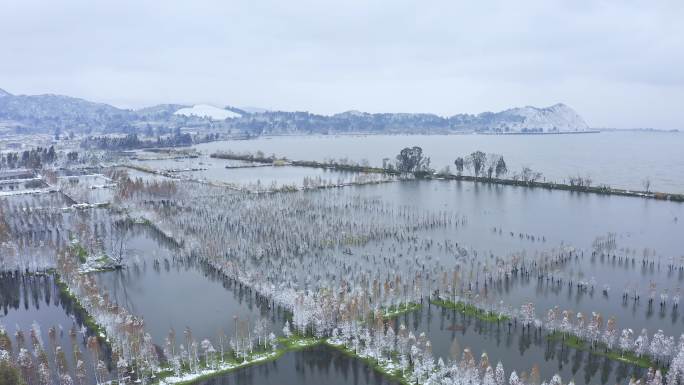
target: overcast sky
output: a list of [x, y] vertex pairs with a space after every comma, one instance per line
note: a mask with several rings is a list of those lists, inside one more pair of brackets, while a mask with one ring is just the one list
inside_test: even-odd
[[561, 101], [576, 109], [592, 127], [628, 127], [684, 128], [684, 1], [550, 1], [433, 1], [311, 0], [186, 1], [0, 0], [0, 87], [14, 94], [60, 93], [124, 107], [138, 107], [160, 103], [204, 103], [332, 113], [353, 109], [375, 112], [431, 112], [444, 115], [466, 112], [496, 111], [514, 106], [547, 106]]

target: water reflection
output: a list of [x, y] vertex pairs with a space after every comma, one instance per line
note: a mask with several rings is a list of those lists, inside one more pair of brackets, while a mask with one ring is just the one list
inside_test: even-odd
[[[495, 269], [496, 258], [514, 255], [532, 260], [540, 256], [558, 254], [558, 250], [572, 246], [576, 251], [571, 259], [548, 268], [541, 280], [535, 274], [491, 286], [488, 300], [497, 303], [501, 300], [515, 308], [530, 301], [535, 302], [538, 318], [557, 304], [564, 310], [587, 313], [598, 310], [606, 317], [614, 316], [618, 321], [618, 327], [639, 330], [645, 326], [654, 331], [660, 328], [669, 334], [679, 334], [684, 327], [684, 322], [672, 300], [684, 284], [684, 269], [669, 266], [683, 263], [680, 236], [684, 231], [683, 224], [672, 219], [684, 216], [684, 205], [676, 202], [649, 202], [646, 206], [642, 199], [502, 186], [491, 188], [486, 184], [465, 182], [417, 181], [354, 188], [343, 192], [369, 198], [375, 198], [400, 206], [405, 205], [426, 210], [453, 210], [467, 219], [465, 225], [442, 231], [427, 231], [420, 234], [426, 241], [413, 242], [407, 241], [376, 242], [353, 251], [355, 255], [369, 255], [373, 261], [388, 257], [399, 262], [389, 267], [399, 269], [410, 265], [401, 261], [416, 259], [424, 263], [437, 275], [449, 270], [457, 263], [468, 269], [471, 263]], [[648, 304], [648, 292], [652, 284], [657, 296], [668, 292], [670, 300], [666, 306]], [[454, 250], [438, 247], [447, 241], [469, 252], [460, 257]], [[594, 255], [597, 240], [611, 240], [611, 246]], [[639, 293], [642, 299], [623, 301], [621, 295], [626, 291]], [[578, 288], [579, 282], [594, 282], [592, 291]], [[360, 264], [359, 269], [370, 269], [379, 264]], [[645, 264], [643, 254], [648, 254]]]
[[300, 351], [287, 353], [276, 361], [246, 368], [218, 377], [198, 383], [198, 385], [315, 385], [321, 384], [332, 385], [388, 385], [397, 383], [387, 379], [364, 363], [359, 360], [351, 358], [336, 350], [320, 346]]
[[[94, 379], [93, 350], [88, 347], [87, 338], [94, 335], [92, 331], [87, 329], [84, 323], [85, 315], [70, 298], [59, 291], [52, 275], [28, 275], [8, 273], [1, 273], [0, 278], [0, 304], [2, 311], [0, 318], [0, 325], [4, 326], [12, 344], [11, 354], [16, 358], [23, 347], [37, 360], [39, 348], [45, 350], [49, 360], [49, 365], [53, 378], [57, 383], [57, 361], [54, 356], [58, 346], [65, 352], [66, 368], [73, 378], [77, 378], [75, 356], [86, 363], [84, 367], [86, 379]], [[105, 379], [109, 377], [113, 368], [111, 364], [111, 349], [102, 341], [97, 342], [97, 358], [105, 363]]]
[[[681, 150], [684, 146], [684, 133], [608, 132], [589, 135], [541, 135], [536, 136], [514, 135], [323, 135], [261, 137], [251, 140], [221, 141], [198, 144], [193, 147], [204, 153], [229, 150], [239, 153], [260, 151], [299, 160], [319, 160], [347, 158], [357, 161], [367, 159], [371, 165], [380, 166], [383, 158], [393, 159], [402, 148], [409, 146], [420, 146], [431, 159], [431, 166], [438, 170], [446, 166], [454, 167], [454, 159], [477, 150], [504, 155], [510, 170], [518, 171], [523, 166], [529, 166], [543, 173], [547, 180], [561, 181], [572, 175], [589, 175], [599, 184], [642, 190], [641, 181], [648, 176], [652, 179], [654, 191], [684, 192], [684, 164], [681, 160]], [[578, 156], [578, 153], [589, 154], [593, 156]], [[658, 149], [649, 151], [644, 149]]]
[[404, 323], [417, 334], [424, 332], [431, 342], [434, 355], [445, 360], [460, 358], [460, 352], [468, 346], [476, 357], [486, 352], [490, 362], [502, 361], [507, 371], [516, 370], [520, 375], [523, 371], [529, 373], [534, 365], [538, 365], [541, 378], [549, 378], [558, 372], [566, 382], [573, 378], [578, 382], [593, 384], [623, 383], [632, 376], [639, 378], [645, 374], [646, 370], [636, 366], [619, 363], [602, 356], [591, 354], [587, 351], [570, 348], [559, 341], [547, 339], [546, 333], [533, 329], [525, 330], [515, 322], [487, 322], [468, 316], [456, 311], [426, 304], [423, 309], [415, 313], [404, 315], [391, 323], [397, 331], [400, 323]]
[[171, 328], [179, 332], [188, 327], [197, 338], [207, 338], [216, 343], [218, 335], [222, 332], [228, 336], [233, 329], [237, 319], [247, 321], [251, 327], [257, 320], [266, 319], [273, 332], [281, 331], [288, 314], [253, 291], [225, 277], [207, 265], [187, 258], [174, 257], [150, 262], [144, 260], [125, 269], [95, 274], [98, 285], [107, 291], [113, 300], [133, 313], [144, 318], [146, 329], [151, 335], [155, 343], [162, 346]]

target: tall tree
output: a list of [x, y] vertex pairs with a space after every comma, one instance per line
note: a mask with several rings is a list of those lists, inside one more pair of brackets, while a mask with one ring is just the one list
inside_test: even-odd
[[502, 155], [498, 160], [496, 164], [495, 173], [496, 177], [499, 178], [505, 175], [508, 171], [506, 163]]
[[463, 158], [458, 156], [454, 162], [455, 165], [457, 170], [458, 176], [461, 176], [463, 172], [465, 163]]
[[484, 172], [484, 168], [486, 161], [486, 154], [481, 151], [476, 151], [471, 153], [469, 157], [473, 168], [474, 174], [476, 178], [480, 175], [483, 170]]
[[415, 146], [413, 147], [407, 147], [401, 150], [399, 154], [396, 158], [397, 160], [397, 169], [401, 172], [408, 173], [424, 171], [429, 171], [430, 158], [423, 156], [423, 152], [421, 147]]

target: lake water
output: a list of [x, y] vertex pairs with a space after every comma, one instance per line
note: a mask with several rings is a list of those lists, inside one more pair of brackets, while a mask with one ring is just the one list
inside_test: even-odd
[[348, 172], [315, 168], [287, 166], [276, 166], [222, 159], [201, 156], [196, 158], [141, 160], [132, 161], [133, 165], [142, 166], [153, 170], [166, 172], [178, 178], [229, 184], [239, 187], [252, 189], [259, 185], [261, 190], [270, 186], [280, 187], [285, 185], [303, 187], [305, 178], [315, 180], [319, 184], [341, 184], [356, 181], [362, 177], [371, 178], [369, 177], [381, 178], [378, 174], [369, 175], [356, 172]]
[[[87, 375], [85, 383], [94, 383], [94, 376], [93, 355], [86, 345], [86, 337], [93, 335], [91, 331], [84, 328], [82, 314], [75, 311], [73, 302], [69, 298], [62, 295], [56, 285], [52, 276], [30, 276], [2, 274], [0, 278], [0, 322], [6, 329], [14, 350], [13, 355], [17, 357], [19, 346], [16, 333], [18, 329], [22, 329], [24, 342], [22, 346], [30, 352], [35, 352], [32, 342], [31, 329], [35, 321], [42, 337], [43, 348], [49, 356], [50, 366], [54, 381], [58, 383], [56, 364], [54, 357], [55, 348], [58, 344], [63, 349], [68, 365], [68, 371], [75, 380], [74, 351], [80, 351], [81, 359], [86, 363], [85, 367]], [[99, 359], [104, 361], [111, 372], [111, 364], [106, 346], [100, 345]], [[51, 338], [49, 328], [54, 328], [55, 334]], [[37, 359], [33, 356], [33, 361], [37, 366]]]
[[619, 363], [600, 356], [593, 355], [586, 351], [569, 348], [559, 342], [549, 341], [533, 331], [522, 333], [522, 328], [520, 324], [509, 331], [506, 323], [499, 324], [481, 321], [473, 317], [469, 317], [457, 312], [426, 304], [420, 311], [402, 316], [392, 322], [396, 331], [400, 323], [404, 324], [417, 335], [424, 332], [431, 343], [434, 356], [449, 361], [456, 354], [458, 360], [463, 349], [469, 348], [478, 362], [482, 353], [487, 353], [490, 363], [493, 367], [501, 360], [508, 375], [514, 369], [520, 375], [523, 371], [529, 374], [533, 365], [538, 365], [542, 379], [549, 379], [555, 374], [560, 374], [565, 384], [572, 378], [578, 384], [608, 384], [623, 383], [632, 376], [639, 378], [645, 374], [645, 369], [636, 366]]
[[[684, 264], [684, 250], [681, 236], [684, 232], [684, 204], [635, 198], [472, 183], [451, 181], [408, 181], [396, 183], [362, 186], [343, 190], [344, 194], [358, 195], [370, 199], [377, 198], [398, 206], [408, 206], [428, 210], [453, 210], [466, 218], [466, 224], [457, 227], [419, 233], [422, 239], [435, 241], [434, 245], [448, 240], [470, 250], [467, 257], [458, 256], [434, 246], [426, 248], [425, 243], [393, 240], [374, 242], [364, 246], [352, 248], [354, 255], [346, 255], [342, 249], [329, 251], [334, 261], [350, 265], [359, 274], [375, 275], [416, 268], [415, 260], [437, 276], [458, 263], [465, 268], [473, 261], [481, 268], [487, 263], [493, 269], [496, 257], [504, 257], [512, 254], [526, 255], [529, 259], [540, 253], [552, 253], [564, 246], [575, 247], [578, 256], [551, 272], [555, 277], [564, 279], [564, 285], [556, 287], [546, 280], [538, 281], [536, 276], [511, 280], [506, 286], [490, 285], [488, 289], [489, 300], [497, 303], [502, 300], [515, 309], [528, 302], [536, 303], [537, 317], [543, 318], [547, 310], [558, 304], [564, 310], [589, 314], [593, 311], [601, 312], [605, 318], [615, 316], [618, 327], [640, 330], [646, 326], [651, 334], [659, 328], [672, 335], [679, 335], [684, 329], [684, 317], [670, 304], [662, 308], [656, 303], [651, 307], [647, 306], [649, 285], [654, 284], [657, 300], [661, 293], [668, 293], [670, 298], [684, 286], [684, 270], [669, 270], [668, 263]], [[610, 255], [629, 256], [629, 261], [597, 256], [592, 258], [593, 242], [598, 237], [605, 237], [609, 232], [614, 234], [616, 245]], [[643, 267], [641, 262], [644, 248], [655, 249], [655, 265]], [[637, 303], [621, 300], [625, 288], [638, 291], [642, 299]], [[574, 285], [579, 281], [588, 281], [595, 280], [593, 293], [578, 290]], [[307, 266], [306, 271], [325, 271], [325, 266]], [[611, 289], [606, 295], [601, 292], [605, 284]], [[326, 264], [331, 265], [329, 258], [318, 258]], [[493, 228], [502, 229], [501, 234]]]
[[[644, 247], [653, 248], [663, 259], [684, 257], [683, 243], [681, 236], [684, 232], [684, 204], [674, 202], [625, 197], [474, 183], [453, 181], [403, 181], [405, 182], [363, 186], [342, 190], [348, 194], [379, 199], [400, 206], [407, 206], [428, 210], [442, 210], [455, 212], [467, 219], [467, 224], [445, 235], [483, 252], [492, 252], [499, 255], [523, 249], [529, 252], [545, 250], [563, 244], [581, 248], [590, 248], [596, 237], [614, 233], [618, 247], [628, 247], [638, 250], [639, 257]], [[521, 233], [545, 239], [534, 242], [517, 236]], [[493, 228], [502, 229], [502, 234], [493, 234]]]
[[183, 260], [165, 259], [157, 265], [148, 260], [122, 270], [106, 272], [95, 274], [99, 287], [106, 289], [112, 300], [132, 313], [145, 319], [145, 330], [150, 333], [155, 344], [162, 346], [172, 327], [180, 337], [187, 326], [191, 329], [194, 337], [199, 341], [208, 337], [218, 348], [218, 336], [221, 331], [230, 337], [235, 325], [235, 317], [248, 322], [251, 330], [257, 320], [266, 319], [272, 331], [277, 333], [285, 323], [284, 312], [274, 311], [264, 302], [255, 297], [254, 293], [220, 276], [204, 266]]
[[392, 385], [397, 383], [387, 379], [360, 360], [353, 359], [333, 349], [320, 346], [304, 350], [287, 353], [276, 361], [249, 367], [218, 377], [197, 383], [199, 385], [348, 385]]
[[650, 177], [652, 191], [684, 193], [684, 133], [646, 132], [602, 132], [597, 134], [565, 135], [400, 135], [262, 137], [252, 140], [226, 141], [198, 144], [195, 148], [208, 154], [218, 151], [253, 152], [260, 150], [267, 154], [274, 154], [296, 160], [319, 160], [347, 158], [358, 162], [365, 158], [372, 165], [381, 166], [383, 158], [394, 159], [402, 148], [410, 146], [420, 146], [426, 156], [431, 157], [432, 167], [438, 170], [447, 165], [454, 171], [454, 159], [477, 150], [504, 155], [510, 171], [519, 171], [522, 166], [528, 166], [543, 173], [547, 180], [561, 182], [571, 175], [591, 176], [595, 184], [605, 184], [615, 187], [643, 190], [642, 181]]

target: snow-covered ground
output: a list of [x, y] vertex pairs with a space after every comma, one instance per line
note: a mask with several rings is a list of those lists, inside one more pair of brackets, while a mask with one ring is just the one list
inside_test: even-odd
[[199, 105], [194, 105], [193, 107], [189, 107], [183, 108], [174, 112], [174, 115], [192, 116], [203, 117], [209, 118], [213, 120], [224, 120], [230, 118], [236, 118], [242, 116], [234, 112], [210, 105], [201, 104]]
[[507, 127], [513, 131], [520, 131], [524, 129], [543, 129], [544, 132], [555, 131], [565, 132], [578, 131], [585, 131], [589, 128], [587, 124], [579, 114], [571, 108], [564, 104], [560, 103], [549, 107], [540, 108], [529, 106], [511, 109], [497, 113], [497, 119], [492, 123], [493, 128], [503, 128]]

